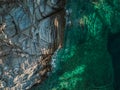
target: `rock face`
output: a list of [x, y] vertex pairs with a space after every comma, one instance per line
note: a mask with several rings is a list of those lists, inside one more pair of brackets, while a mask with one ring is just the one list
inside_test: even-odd
[[23, 90], [31, 88], [34, 84], [40, 83], [42, 81], [48, 76], [48, 72], [50, 72], [52, 68], [51, 65], [51, 57], [57, 48], [60, 48], [62, 44], [63, 35], [64, 21], [64, 4], [65, 4], [64, 0], [27, 0], [23, 1], [17, 0], [2, 0], [4, 1], [0, 1], [0, 22], [1, 24], [0, 29], [5, 22], [6, 26], [6, 27], [1, 29], [3, 33], [0, 33], [0, 89], [20, 90], [23, 89]]

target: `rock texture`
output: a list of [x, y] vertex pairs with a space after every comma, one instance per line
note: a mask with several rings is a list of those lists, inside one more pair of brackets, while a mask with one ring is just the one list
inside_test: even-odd
[[2, 33], [0, 33], [0, 89], [21, 90], [29, 89], [30, 88], [34, 85], [44, 80], [51, 70], [52, 69], [51, 64], [51, 58], [56, 49], [61, 47], [62, 45], [63, 34], [64, 22], [64, 4], [65, 4], [64, 0], [22, 0], [24, 1], [18, 0], [3, 0], [1, 1], [0, 2], [0, 22], [1, 24], [0, 29], [5, 22], [6, 26], [6, 27], [2, 29]]

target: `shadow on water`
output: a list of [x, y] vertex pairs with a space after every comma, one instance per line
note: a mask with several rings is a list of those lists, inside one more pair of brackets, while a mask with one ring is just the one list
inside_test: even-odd
[[110, 55], [111, 53], [113, 65], [114, 71], [114, 75], [115, 83], [114, 84], [115, 90], [120, 90], [120, 33], [115, 34], [111, 35], [110, 34], [108, 41], [108, 48]]

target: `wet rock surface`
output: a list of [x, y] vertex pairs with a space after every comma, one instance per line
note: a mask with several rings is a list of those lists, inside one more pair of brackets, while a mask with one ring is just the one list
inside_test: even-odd
[[62, 0], [29, 0], [14, 2], [9, 2], [2, 0], [4, 1], [0, 8], [0, 22], [1, 24], [6, 23], [6, 27], [2, 30], [2, 33], [0, 33], [0, 89], [20, 90], [23, 89], [23, 90], [31, 88], [34, 85], [41, 82], [48, 76], [48, 72], [50, 72], [52, 68], [51, 63], [51, 58], [57, 48], [62, 45], [63, 34], [64, 22], [64, 3], [66, 3]]

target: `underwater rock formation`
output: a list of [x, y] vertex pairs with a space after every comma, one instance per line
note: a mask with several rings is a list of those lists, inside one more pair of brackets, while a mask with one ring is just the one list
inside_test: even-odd
[[[38, 83], [41, 83], [48, 75], [52, 68], [51, 65], [51, 58], [56, 49], [62, 45], [63, 34], [64, 22], [64, 6], [65, 2], [60, 0], [8, 0], [1, 0], [0, 3], [0, 22], [1, 26], [0, 27], [2, 31], [0, 34], [0, 89], [21, 90], [25, 90], [30, 88], [34, 85]], [[3, 28], [3, 27], [3, 23], [5, 23], [7, 27]]]

